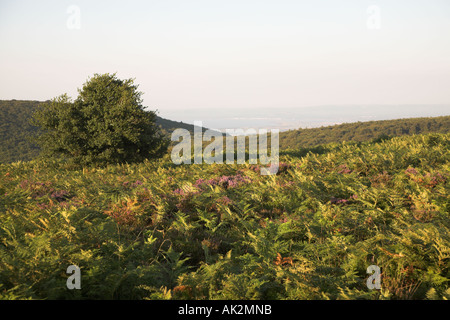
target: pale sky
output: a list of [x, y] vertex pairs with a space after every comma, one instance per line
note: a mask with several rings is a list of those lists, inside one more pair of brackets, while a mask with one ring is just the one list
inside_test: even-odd
[[116, 73], [119, 78], [135, 78], [140, 90], [144, 92], [144, 105], [161, 110], [199, 108], [267, 108], [349, 104], [450, 104], [450, 0], [316, 0], [312, 1], [214, 0], [195, 1], [183, 0], [127, 1], [0, 0], [0, 99], [22, 99], [45, 100], [66, 93], [75, 98], [79, 87], [94, 73]]

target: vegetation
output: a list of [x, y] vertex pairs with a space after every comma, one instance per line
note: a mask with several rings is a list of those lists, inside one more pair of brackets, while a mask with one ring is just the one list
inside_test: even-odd
[[110, 163], [139, 162], [148, 159], [160, 157], [166, 152], [169, 143], [155, 123], [155, 112], [148, 112], [143, 109], [141, 95], [132, 79], [120, 80], [115, 75], [105, 74], [101, 75], [96, 74], [84, 84], [74, 102], [65, 94], [39, 106], [33, 116], [33, 124], [42, 129], [37, 139], [44, 157], [61, 156], [76, 164], [88, 165], [92, 164], [99, 165]]
[[336, 142], [349, 141], [355, 141], [359, 142], [377, 139], [385, 139], [396, 136], [430, 133], [446, 133], [450, 132], [450, 116], [441, 116], [443, 117], [415, 118], [349, 123], [318, 128], [291, 130], [286, 132], [280, 133], [280, 147], [283, 149], [295, 149], [313, 147], [320, 145]]
[[[276, 176], [262, 176], [258, 165], [174, 165], [169, 158], [133, 164], [109, 165], [101, 168], [87, 167], [76, 171], [60, 160], [46, 159], [0, 165], [0, 299], [357, 299], [450, 299], [450, 202], [448, 197], [450, 180], [450, 133], [396, 137], [381, 141], [333, 143], [299, 157], [286, 154], [281, 156], [280, 170]], [[374, 264], [381, 268], [381, 290], [369, 290], [366, 285], [366, 268]], [[81, 290], [68, 290], [66, 270], [70, 264], [81, 267]]]
[[[289, 150], [294, 153], [305, 155], [311, 150], [324, 150], [324, 144], [346, 141], [366, 141], [387, 139], [395, 136], [437, 132], [438, 133], [450, 133], [450, 116], [430, 118], [417, 118], [353, 123], [317, 128], [292, 130], [280, 133], [280, 148], [285, 151]], [[36, 158], [39, 153], [39, 147], [31, 140], [40, 131], [29, 123], [37, 107], [43, 103], [38, 101], [0, 100], [0, 139], [2, 146], [0, 150], [0, 163], [8, 163], [16, 161], [28, 161]], [[165, 134], [169, 135], [174, 130], [178, 128], [186, 129], [193, 134], [195, 126], [187, 124], [156, 117], [156, 122]]]
[[[34, 142], [34, 138], [39, 134], [39, 128], [30, 123], [33, 113], [37, 110], [39, 106], [50, 101], [45, 102], [25, 100], [0, 100], [0, 163], [10, 163], [16, 161], [28, 161], [39, 157], [40, 147]], [[174, 130], [178, 128], [186, 129], [193, 133], [194, 131], [194, 126], [180, 122], [169, 120], [156, 116], [155, 122], [167, 136]]]
[[35, 109], [41, 102], [37, 101], [11, 100], [0, 100], [0, 163], [5, 163], [17, 161], [27, 161], [36, 158], [39, 154], [39, 147], [31, 141], [30, 137], [35, 136], [38, 129], [29, 123], [32, 115]]

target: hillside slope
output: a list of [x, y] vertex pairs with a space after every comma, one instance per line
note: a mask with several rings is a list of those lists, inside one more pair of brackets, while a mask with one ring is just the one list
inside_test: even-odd
[[434, 132], [439, 133], [446, 133], [450, 132], [450, 116], [443, 116], [439, 117], [435, 117], [413, 118], [390, 120], [373, 121], [348, 123], [338, 125], [307, 129], [290, 130], [280, 133], [280, 145], [281, 149], [293, 149], [309, 147], [336, 142], [349, 141], [356, 141], [360, 142], [388, 136], [392, 137], [397, 136], [417, 134], [430, 133]]
[[[450, 299], [450, 205], [448, 196], [450, 187], [450, 133], [398, 137], [377, 143], [345, 143], [335, 146], [334, 150], [322, 155], [310, 153], [301, 158], [281, 156], [280, 170], [276, 176], [262, 176], [257, 165], [174, 165], [169, 158], [129, 165], [112, 165], [102, 168], [71, 169], [67, 164], [50, 159], [0, 165], [0, 299], [251, 299]], [[382, 269], [381, 290], [371, 290], [366, 286], [367, 268], [372, 264]], [[82, 282], [80, 290], [67, 290], [68, 265], [80, 266]]]
[[[427, 133], [450, 133], [450, 115], [440, 117], [418, 118], [391, 120], [362, 122], [350, 123], [325, 127], [293, 130], [280, 133], [280, 146], [281, 150], [306, 148], [335, 142], [350, 141], [367, 141], [385, 136], [396, 136]], [[0, 140], [1, 144], [0, 155], [0, 163], [6, 163], [20, 160], [27, 161], [36, 158], [39, 152], [38, 147], [32, 144], [27, 137], [36, 133], [36, 129], [29, 124], [29, 120], [36, 106], [43, 102], [22, 100], [0, 100]], [[166, 133], [170, 134], [174, 129], [183, 128], [193, 132], [194, 126], [186, 123], [174, 121], [157, 117], [157, 122]]]
[[[42, 102], [38, 101], [24, 100], [0, 100], [0, 163], [7, 163], [17, 161], [28, 161], [37, 157], [39, 153], [39, 147], [30, 142], [29, 137], [37, 133], [37, 128], [32, 126], [29, 122], [36, 107]], [[169, 134], [174, 130], [178, 128], [186, 129], [193, 133], [194, 126], [186, 123], [169, 120], [157, 116], [156, 122], [160, 125], [163, 130]]]

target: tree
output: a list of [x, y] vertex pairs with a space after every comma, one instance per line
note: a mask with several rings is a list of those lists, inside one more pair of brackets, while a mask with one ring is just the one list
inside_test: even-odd
[[141, 97], [142, 93], [138, 91], [133, 79], [123, 80], [118, 79], [115, 74], [95, 74], [78, 91], [78, 97], [73, 101], [65, 94], [39, 106], [33, 115], [32, 123], [42, 129], [42, 133], [38, 136], [37, 141], [41, 148], [43, 155], [48, 156], [60, 155], [74, 163], [86, 165], [92, 164], [101, 165], [109, 163], [139, 162], [145, 159], [157, 158], [162, 156], [167, 150], [169, 142], [155, 123], [156, 112], [144, 110]]

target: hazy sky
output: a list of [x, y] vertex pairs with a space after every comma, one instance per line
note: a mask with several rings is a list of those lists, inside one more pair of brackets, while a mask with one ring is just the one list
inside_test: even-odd
[[66, 93], [75, 98], [79, 87], [94, 73], [116, 72], [119, 78], [135, 78], [144, 94], [145, 105], [162, 110], [185, 108], [224, 108], [290, 107], [331, 104], [450, 104], [450, 0], [316, 0], [312, 1], [214, 0], [197, 1], [181, 0], [125, 1], [48, 1], [0, 0], [0, 99], [24, 99], [45, 100]]

